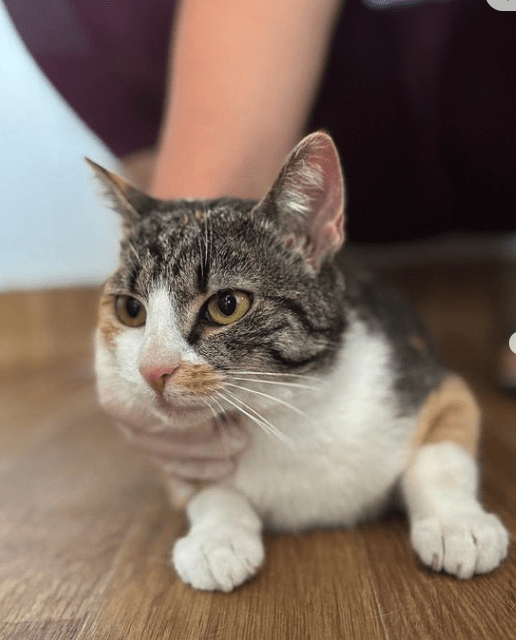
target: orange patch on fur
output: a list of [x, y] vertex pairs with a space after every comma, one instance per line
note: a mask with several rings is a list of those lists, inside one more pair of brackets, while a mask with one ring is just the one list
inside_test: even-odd
[[117, 320], [114, 313], [114, 303], [113, 296], [109, 295], [104, 292], [102, 295], [99, 306], [98, 325], [100, 333], [104, 342], [108, 348], [113, 349], [114, 347], [114, 341], [116, 337], [122, 330], [120, 323]]
[[174, 385], [188, 392], [193, 395], [206, 395], [213, 391], [222, 388], [222, 378], [211, 366], [203, 364], [194, 365], [184, 364], [173, 378]]
[[196, 210], [194, 214], [196, 220], [199, 222], [205, 219], [205, 212], [201, 210]]
[[419, 414], [411, 448], [414, 454], [421, 445], [447, 441], [455, 443], [461, 446], [471, 455], [475, 457], [477, 452], [480, 430], [481, 414], [477, 403], [471, 391], [462, 378], [455, 375], [448, 375], [438, 389], [429, 395]]

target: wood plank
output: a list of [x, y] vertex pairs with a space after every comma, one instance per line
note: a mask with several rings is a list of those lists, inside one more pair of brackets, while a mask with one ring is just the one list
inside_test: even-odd
[[17, 291], [0, 294], [0, 376], [9, 376], [70, 358], [92, 356], [93, 332], [96, 321], [98, 301], [100, 291], [99, 287], [79, 287], [48, 290]]

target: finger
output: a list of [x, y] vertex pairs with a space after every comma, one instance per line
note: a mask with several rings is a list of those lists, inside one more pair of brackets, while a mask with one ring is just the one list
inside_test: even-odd
[[226, 458], [241, 452], [248, 446], [249, 436], [243, 427], [234, 419], [220, 424], [210, 424], [203, 427], [181, 431], [168, 429], [163, 431], [151, 433], [137, 430], [133, 426], [121, 423], [117, 423], [120, 429], [132, 444], [148, 452], [168, 457], [183, 458]]
[[167, 460], [160, 458], [151, 458], [152, 462], [159, 466], [167, 475], [186, 482], [210, 481], [220, 480], [228, 476], [235, 470], [236, 466], [235, 460], [231, 458], [216, 460], [204, 460], [200, 459], [182, 460], [175, 459]]

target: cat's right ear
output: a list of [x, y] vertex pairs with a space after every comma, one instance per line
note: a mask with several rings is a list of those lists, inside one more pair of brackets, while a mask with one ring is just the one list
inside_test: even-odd
[[149, 209], [153, 208], [154, 199], [144, 193], [131, 185], [118, 175], [109, 171], [86, 157], [85, 159], [88, 164], [93, 170], [96, 177], [103, 189], [103, 194], [106, 198], [113, 209], [118, 212], [122, 216], [126, 230], [141, 219]]
[[277, 179], [259, 206], [272, 215], [282, 228], [289, 245], [298, 247], [308, 264], [318, 272], [323, 262], [338, 251], [344, 242], [344, 202], [345, 194], [343, 176], [338, 153], [334, 143], [330, 136], [323, 132], [316, 132], [305, 137], [295, 148], [285, 162]]

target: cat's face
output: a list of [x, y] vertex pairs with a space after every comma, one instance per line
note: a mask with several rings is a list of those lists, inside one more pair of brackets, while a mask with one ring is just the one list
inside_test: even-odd
[[[343, 329], [342, 282], [331, 258], [343, 241], [342, 179], [336, 153], [330, 139], [322, 133], [307, 137], [290, 156], [274, 186], [261, 203], [227, 199], [212, 201], [156, 201], [133, 189], [119, 178], [95, 167], [124, 221], [120, 267], [106, 285], [101, 302], [97, 340], [97, 375], [101, 403], [117, 417], [148, 429], [156, 423], [185, 428], [226, 412], [249, 413], [269, 402], [263, 392], [264, 383], [324, 371], [333, 364]], [[243, 392], [239, 387], [255, 390]]]

